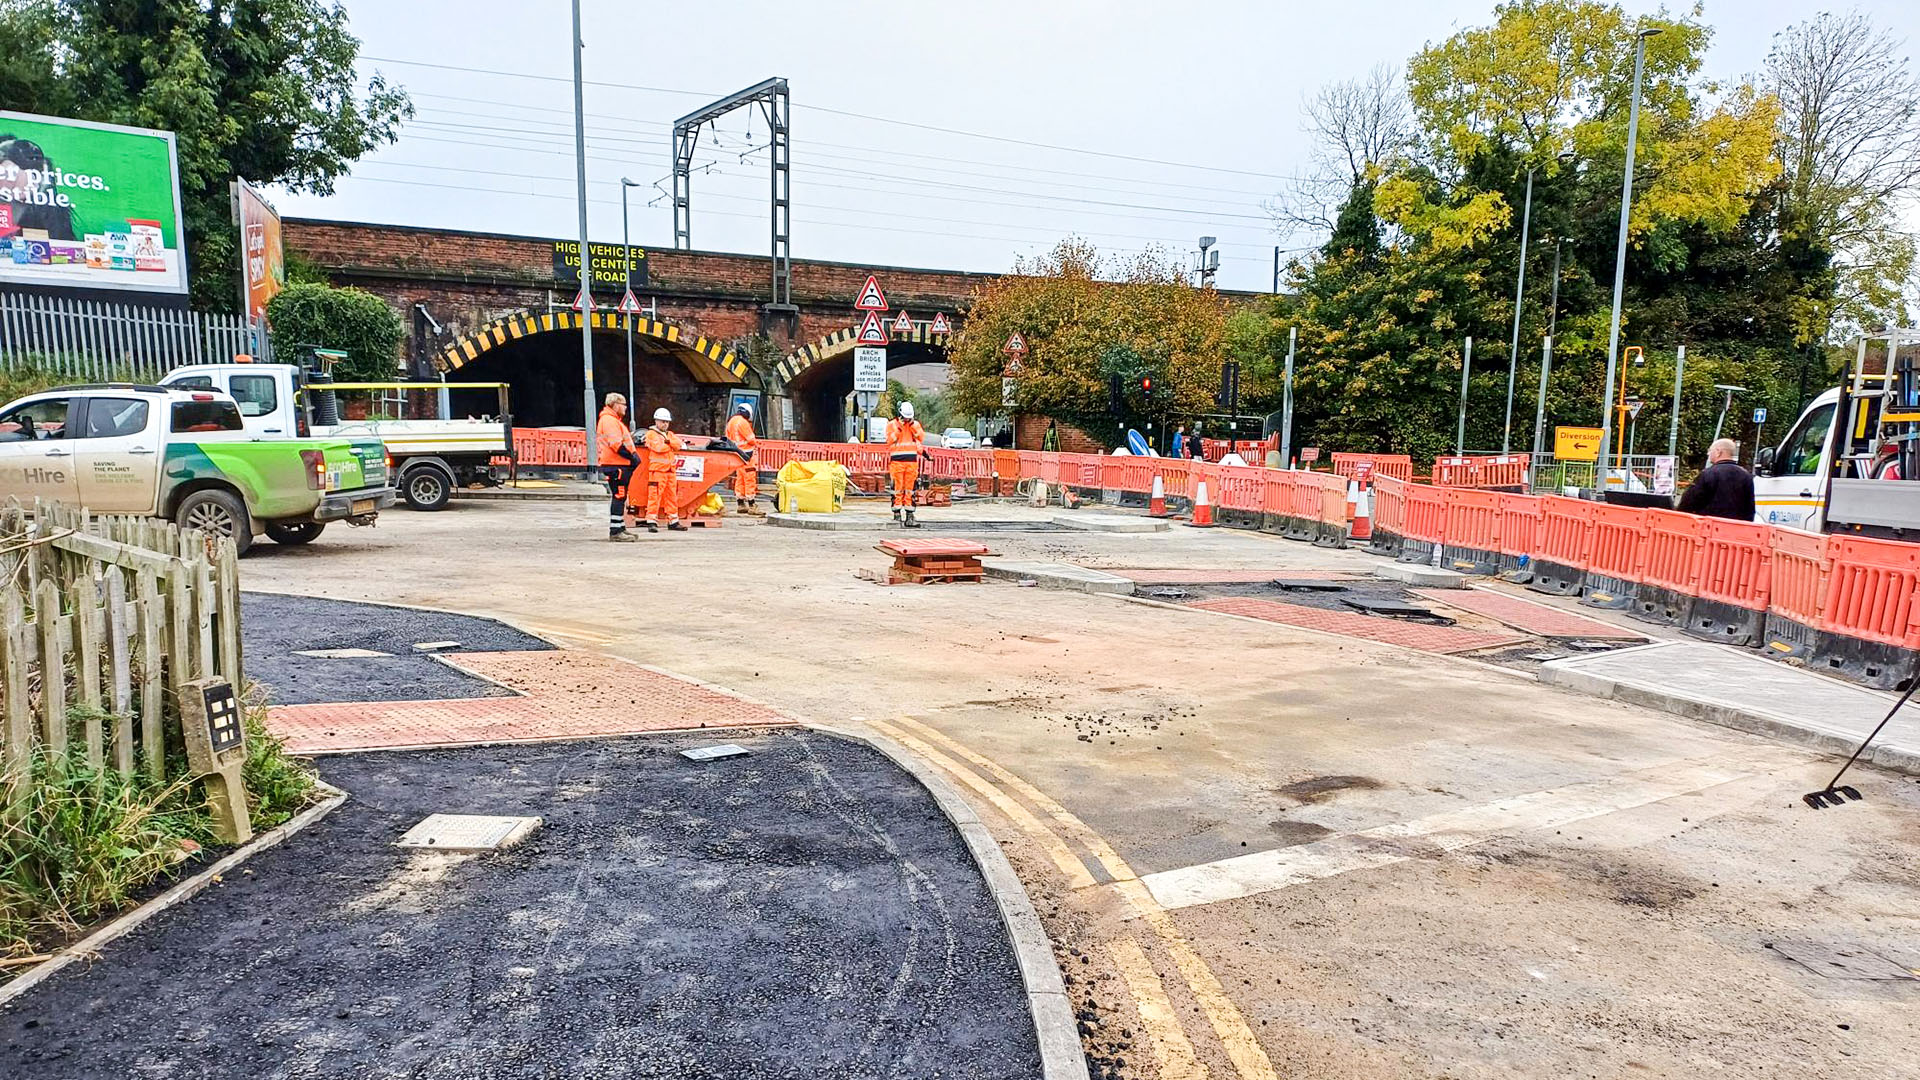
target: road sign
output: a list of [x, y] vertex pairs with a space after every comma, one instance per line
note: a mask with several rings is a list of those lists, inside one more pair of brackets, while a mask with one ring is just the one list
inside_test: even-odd
[[854, 306], [856, 310], [867, 311], [885, 311], [889, 306], [875, 276], [869, 275]]
[[630, 288], [625, 293], [618, 306], [618, 312], [622, 314], [641, 314], [643, 309], [637, 297]]
[[1004, 352], [1017, 358], [1024, 355], [1028, 352], [1028, 347], [1023, 337], [1018, 330], [1011, 332], [1003, 347]]
[[595, 305], [590, 293], [586, 287], [582, 287], [572, 306], [573, 311], [585, 313], [592, 313], [595, 309]]
[[1753, 410], [1753, 418], [1752, 422], [1756, 424], [1761, 424], [1766, 421], [1768, 413], [1766, 408], [1762, 407], [1758, 407]]
[[856, 392], [883, 392], [886, 388], [886, 350], [882, 347], [855, 347], [854, 352], [854, 388]]
[[858, 345], [886, 345], [889, 340], [889, 335], [877, 311], [868, 311], [856, 334], [855, 340]]
[[943, 311], [935, 315], [929, 327], [930, 334], [951, 334], [951, 325]]
[[903, 309], [893, 321], [890, 328], [896, 333], [912, 333], [914, 329], [914, 323], [907, 311]]
[[1012, 407], [1015, 403], [1015, 395], [1016, 379], [1009, 377], [1002, 377], [1002, 398], [1001, 403], [1003, 407]]
[[1627, 398], [1622, 403], [1628, 414], [1630, 420], [1637, 420], [1637, 415], [1644, 405], [1644, 400], [1636, 398]]
[[1581, 461], [1597, 461], [1602, 428], [1555, 426], [1554, 456], [1562, 460]]
[[1320, 449], [1316, 447], [1305, 447], [1301, 449], [1299, 457], [1302, 464], [1308, 464], [1319, 460], [1320, 456]]

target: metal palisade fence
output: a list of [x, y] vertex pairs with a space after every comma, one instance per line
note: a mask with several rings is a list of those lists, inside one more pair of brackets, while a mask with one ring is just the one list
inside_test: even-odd
[[252, 332], [242, 318], [143, 305], [14, 292], [0, 291], [0, 370], [28, 366], [92, 382], [131, 378], [153, 381], [180, 365], [228, 361], [236, 354], [252, 352]]

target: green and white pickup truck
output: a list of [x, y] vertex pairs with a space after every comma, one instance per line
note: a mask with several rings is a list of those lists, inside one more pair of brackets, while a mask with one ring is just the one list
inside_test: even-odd
[[224, 392], [131, 384], [67, 386], [24, 397], [0, 407], [0, 496], [38, 497], [83, 506], [95, 512], [155, 516], [189, 527], [233, 536], [243, 554], [259, 532], [283, 544], [305, 544], [318, 537], [328, 521], [366, 525], [395, 500], [385, 448], [379, 439], [256, 439], [248, 433], [236, 402]]

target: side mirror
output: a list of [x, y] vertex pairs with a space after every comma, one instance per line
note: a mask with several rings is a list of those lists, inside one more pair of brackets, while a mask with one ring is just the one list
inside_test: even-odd
[[1756, 453], [1754, 464], [1754, 472], [1758, 475], [1767, 476], [1771, 475], [1775, 457], [1775, 451], [1773, 447], [1762, 447]]

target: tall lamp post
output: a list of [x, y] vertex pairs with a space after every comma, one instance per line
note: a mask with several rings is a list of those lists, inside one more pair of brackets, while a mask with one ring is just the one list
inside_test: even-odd
[[1660, 27], [1642, 29], [1637, 35], [1634, 71], [1630, 100], [1629, 123], [1619, 220], [1609, 336], [1608, 358], [1603, 392], [1602, 431], [1598, 446], [1599, 490], [1603, 496], [1607, 488], [1607, 462], [1613, 436], [1613, 386], [1618, 365], [1622, 295], [1635, 162], [1638, 118], [1647, 39], [1660, 33]]
[[[631, 294], [631, 257], [628, 218], [628, 189], [641, 186], [633, 180], [622, 176], [622, 248], [625, 292], [622, 299], [624, 306], [626, 296]], [[629, 424], [633, 425], [637, 407], [635, 396], [633, 313], [623, 312], [626, 339]]]
[[1503, 455], [1509, 452], [1518, 355], [1530, 228], [1531, 205], [1533, 190], [1534, 167], [1530, 165], [1527, 169], [1521, 238], [1519, 252], [1514, 315], [1511, 340], [1504, 426], [1501, 451]]
[[[572, 0], [573, 94], [574, 98], [578, 220], [580, 298], [585, 301], [580, 314], [583, 381], [583, 432], [590, 456], [593, 445], [597, 411], [595, 397], [589, 257], [587, 175], [585, 148], [583, 57], [583, 41], [580, 0]], [[597, 521], [599, 516], [596, 508], [592, 518]]]

